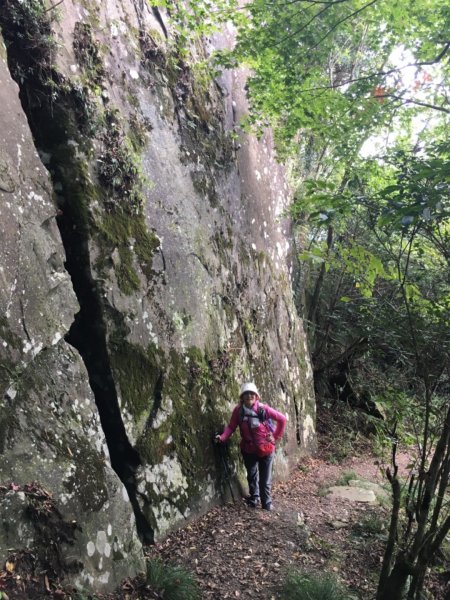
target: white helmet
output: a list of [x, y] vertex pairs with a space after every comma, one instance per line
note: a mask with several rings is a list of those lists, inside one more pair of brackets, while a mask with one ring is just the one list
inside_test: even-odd
[[259, 398], [260, 396], [257, 388], [255, 384], [251, 382], [247, 382], [249, 383], [243, 383], [240, 388], [240, 392], [239, 397], [240, 397], [246, 392], [251, 392], [255, 393], [258, 397]]

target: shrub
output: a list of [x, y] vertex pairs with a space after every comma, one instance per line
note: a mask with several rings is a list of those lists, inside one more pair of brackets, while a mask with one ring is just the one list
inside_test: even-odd
[[361, 519], [359, 522], [355, 523], [352, 529], [354, 534], [361, 537], [378, 536], [384, 534], [386, 531], [386, 525], [385, 518], [377, 514], [369, 514]]
[[347, 600], [349, 596], [335, 578], [330, 575], [316, 574], [309, 574], [297, 571], [290, 571], [287, 576], [286, 580], [281, 589], [281, 596], [282, 600]]
[[357, 474], [353, 471], [344, 471], [334, 485], [339, 486], [346, 486], [352, 480], [358, 480], [359, 478]]
[[191, 573], [182, 567], [163, 563], [160, 559], [151, 559], [147, 565], [147, 583], [166, 600], [200, 600], [201, 595], [198, 586]]

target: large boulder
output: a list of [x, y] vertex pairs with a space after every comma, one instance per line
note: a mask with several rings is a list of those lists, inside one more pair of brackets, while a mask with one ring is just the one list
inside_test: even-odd
[[[8, 310], [2, 322], [5, 334], [4, 406], [22, 406], [22, 420], [17, 424], [13, 408], [4, 438], [4, 475], [17, 483], [21, 456], [29, 457], [39, 439], [41, 459], [24, 471], [48, 486], [55, 500], [73, 492], [65, 507], [84, 513], [77, 494], [95, 502], [92, 525], [85, 525], [80, 551], [83, 563], [98, 559], [102, 548], [102, 572], [110, 571], [111, 536], [121, 526], [122, 544], [135, 538], [116, 514], [122, 510], [107, 458], [125, 486], [143, 539], [151, 542], [219, 500], [224, 488], [211, 442], [212, 434], [228, 419], [242, 380], [255, 379], [264, 400], [289, 416], [286, 437], [276, 456], [276, 476], [285, 476], [301, 454], [312, 451], [315, 444], [312, 376], [302, 323], [295, 311], [291, 290], [290, 225], [283, 215], [291, 199], [284, 170], [275, 160], [271, 134], [268, 130], [259, 141], [241, 132], [239, 121], [246, 108], [244, 71], [229, 72], [214, 81], [205, 81], [194, 67], [211, 49], [231, 43], [231, 31], [180, 52], [163, 11], [129, 0], [107, 0], [101, 3], [70, 0], [49, 11], [41, 0], [23, 3], [6, 0], [0, 17], [11, 74], [18, 84], [27, 126], [3, 58], [4, 93], [19, 124], [8, 125], [8, 161], [21, 176], [14, 188], [11, 167], [2, 176], [5, 211], [15, 225], [8, 227], [9, 251], [3, 258], [9, 272], [3, 303]], [[229, 448], [229, 467], [236, 480], [242, 471], [236, 440]], [[42, 442], [45, 419], [51, 422], [61, 441]], [[73, 400], [66, 419], [57, 414], [60, 394]], [[102, 520], [103, 500], [117, 507], [115, 520]], [[66, 255], [64, 272], [62, 250], [55, 224], [52, 194], [58, 207], [57, 220]], [[79, 460], [70, 439], [86, 450], [86, 460]], [[82, 467], [88, 463], [100, 469], [98, 477]], [[11, 201], [15, 194], [30, 201], [25, 206]], [[25, 479], [19, 480], [17, 492], [27, 495]], [[26, 384], [36, 378], [41, 393]], [[28, 440], [18, 439], [26, 426]], [[17, 243], [29, 231], [26, 245]], [[1, 117], [13, 121], [9, 109]], [[45, 407], [42, 424], [36, 416]]]
[[38, 156], [18, 96], [18, 86], [11, 80], [3, 44], [0, 66], [0, 221], [2, 243], [0, 250], [0, 311], [0, 560], [5, 561], [9, 554], [25, 548], [35, 553], [44, 569], [61, 568], [70, 572], [72, 581], [81, 585], [92, 584], [99, 589], [115, 586], [136, 567], [142, 566], [142, 553], [127, 492], [109, 463], [108, 450], [84, 364], [76, 351], [64, 341], [78, 306], [69, 275], [64, 268], [64, 251], [56, 224], [50, 179]]

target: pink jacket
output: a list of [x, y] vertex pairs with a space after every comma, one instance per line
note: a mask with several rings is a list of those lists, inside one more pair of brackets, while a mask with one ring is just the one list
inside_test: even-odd
[[[255, 446], [254, 441], [266, 440], [267, 436], [267, 429], [263, 423], [256, 429], [252, 432], [247, 421], [240, 421], [241, 404], [238, 404], [233, 410], [229, 424], [225, 428], [220, 437], [221, 442], [227, 441], [239, 425], [241, 437], [240, 447], [243, 452], [251, 454], [255, 452]], [[257, 401], [252, 408], [256, 413], [261, 405], [266, 411], [267, 418], [276, 421], [276, 429], [273, 434], [275, 441], [279, 441], [284, 433], [287, 421], [286, 416], [267, 405], [262, 404]]]

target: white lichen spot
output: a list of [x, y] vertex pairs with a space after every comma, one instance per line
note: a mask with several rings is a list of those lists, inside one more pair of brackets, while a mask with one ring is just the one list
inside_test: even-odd
[[139, 73], [134, 69], [130, 69], [129, 73], [131, 78], [135, 80], [139, 79]]
[[103, 584], [107, 584], [109, 580], [110, 576], [110, 572], [109, 571], [105, 571], [102, 575], [98, 577], [98, 581]]
[[109, 558], [111, 554], [111, 545], [108, 543], [105, 544], [104, 553], [106, 558]]
[[87, 553], [89, 557], [92, 557], [94, 555], [95, 551], [95, 544], [91, 541], [89, 541], [87, 545]]
[[173, 403], [170, 397], [165, 396], [162, 401], [160, 409], [157, 414], [152, 424], [152, 428], [155, 429], [159, 428], [167, 419], [173, 411]]
[[61, 493], [59, 497], [59, 501], [64, 505], [66, 505], [68, 502], [72, 497], [72, 496], [73, 495]]
[[17, 391], [12, 385], [6, 392], [5, 396], [6, 395], [8, 399], [12, 400], [16, 397], [17, 393]]
[[112, 534], [112, 525], [110, 524], [108, 524], [107, 529], [107, 534], [109, 538]]
[[53, 346], [57, 344], [62, 338], [62, 337], [61, 333], [57, 332], [56, 332], [51, 342], [52, 347]]
[[154, 504], [151, 508], [158, 526], [157, 537], [163, 537], [166, 532], [177, 522], [185, 519], [184, 514], [165, 499], [156, 506]]
[[182, 471], [181, 466], [176, 457], [172, 457], [165, 456], [160, 464], [149, 467], [142, 468], [140, 472], [141, 481], [139, 484], [138, 489], [141, 493], [145, 493], [145, 489], [149, 483], [152, 486], [156, 494], [161, 497], [170, 497], [173, 499], [185, 497], [188, 486], [187, 480]]
[[283, 250], [281, 245], [278, 241], [276, 245], [278, 257], [281, 259], [283, 256]]
[[20, 144], [17, 144], [17, 157], [18, 165], [17, 163], [18, 169], [20, 169], [21, 165], [22, 154], [22, 150]]
[[105, 546], [107, 542], [107, 536], [105, 531], [102, 530], [97, 532], [96, 544], [95, 545], [97, 550], [100, 554], [104, 554]]
[[31, 353], [33, 357], [37, 356], [42, 349], [43, 347], [43, 342], [42, 344], [41, 342], [34, 346]]
[[314, 423], [312, 417], [309, 415], [307, 415], [304, 420], [303, 425], [304, 440], [308, 443], [309, 441], [313, 442], [315, 438], [315, 432]]

